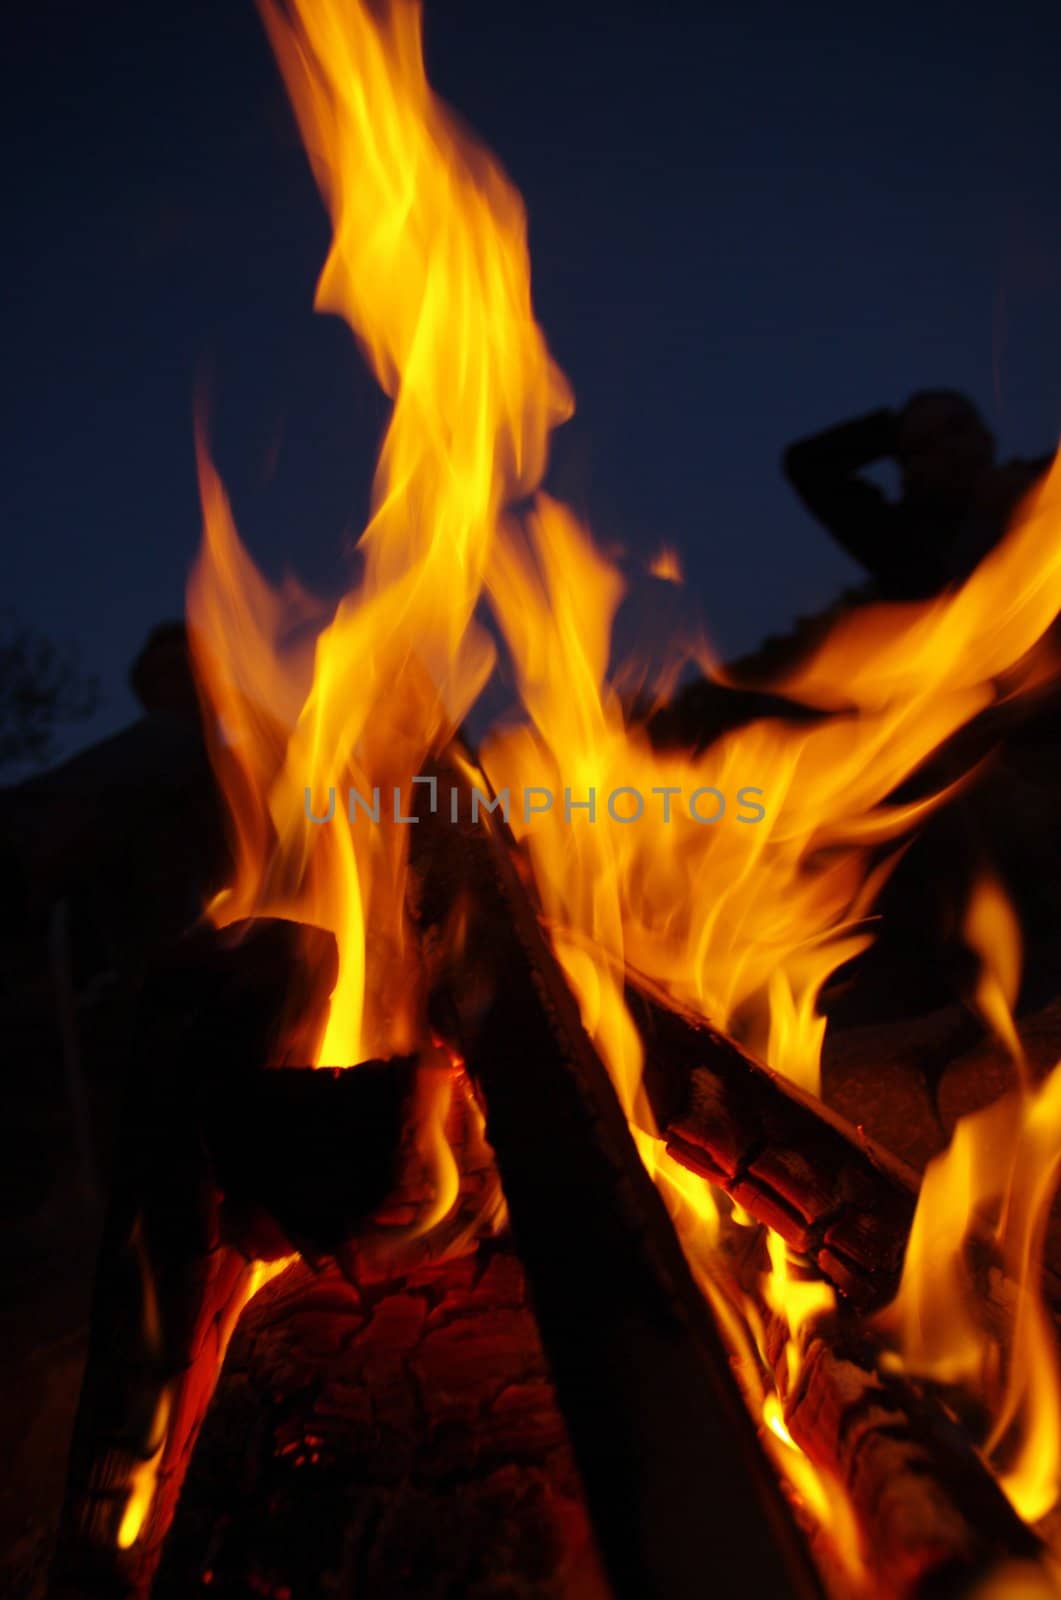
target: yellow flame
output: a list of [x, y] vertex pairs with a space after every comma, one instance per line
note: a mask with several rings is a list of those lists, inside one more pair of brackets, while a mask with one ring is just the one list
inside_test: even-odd
[[[416, 1028], [415, 970], [402, 917], [408, 825], [410, 781], [468, 708], [489, 671], [493, 650], [472, 616], [496, 519], [507, 503], [534, 490], [544, 467], [547, 432], [571, 403], [531, 312], [523, 210], [518, 197], [492, 159], [461, 132], [426, 84], [417, 7], [399, 4], [375, 8], [327, 0], [285, 9], [266, 0], [262, 12], [333, 222], [333, 241], [318, 289], [317, 306], [347, 320], [394, 405], [377, 469], [371, 519], [362, 537], [363, 577], [318, 636], [310, 674], [290, 635], [312, 610], [303, 597], [268, 591], [240, 545], [220, 484], [200, 450], [205, 544], [189, 593], [189, 612], [204, 691], [225, 732], [217, 760], [235, 822], [238, 861], [234, 882], [213, 910], [219, 921], [278, 914], [329, 928], [338, 939], [340, 971], [319, 1059], [340, 1065], [409, 1045]], [[341, 825], [350, 788], [369, 801], [378, 788], [385, 820]], [[315, 815], [323, 816], [334, 790], [340, 826], [317, 825], [307, 817], [307, 788]]]
[[[1042, 1299], [1040, 1280], [1043, 1235], [1061, 1164], [1061, 1063], [1038, 1089], [1016, 1092], [959, 1122], [947, 1151], [928, 1166], [920, 1194], [898, 1296], [878, 1321], [908, 1370], [943, 1383], [963, 1385], [985, 1403], [993, 1422], [984, 1445], [1014, 1506], [1028, 1521], [1041, 1517], [1055, 1504], [1061, 1484], [1061, 1370], [1053, 1321]], [[977, 1268], [977, 1239], [990, 1246], [995, 1265], [988, 1279]], [[993, 1304], [984, 1303], [988, 1285], [994, 1288]]]
[[[866, 1575], [861, 1538], [853, 1509], [841, 1485], [809, 1459], [790, 1431], [785, 1412], [785, 1401], [792, 1391], [788, 1383], [784, 1395], [777, 1389], [769, 1361], [765, 1359], [765, 1328], [758, 1304], [749, 1301], [742, 1304], [734, 1281], [724, 1290], [718, 1276], [718, 1261], [713, 1252], [723, 1221], [714, 1205], [712, 1226], [705, 1230], [690, 1229], [680, 1213], [675, 1219], [694, 1274], [731, 1348], [735, 1370], [751, 1410], [760, 1417], [765, 1430], [764, 1441], [779, 1472], [795, 1500], [823, 1530], [833, 1554], [860, 1594]], [[775, 1288], [772, 1307], [791, 1314], [790, 1352], [800, 1334], [809, 1331], [817, 1315], [832, 1306], [832, 1292], [820, 1284], [806, 1283], [789, 1295]], [[759, 1230], [753, 1219], [739, 1216], [740, 1207], [733, 1207], [729, 1220], [739, 1227], [765, 1233], [770, 1257], [780, 1277], [790, 1279], [784, 1244], [768, 1230]], [[799, 1364], [790, 1357], [788, 1367], [793, 1382]]]
[[779, 1467], [789, 1481], [798, 1501], [802, 1503], [817, 1523], [829, 1533], [833, 1546], [849, 1573], [859, 1576], [864, 1574], [858, 1530], [846, 1499], [839, 1485], [830, 1480], [815, 1467], [792, 1437], [785, 1422], [781, 1402], [775, 1391], [769, 1391], [763, 1401], [763, 1422], [782, 1448], [773, 1451]]
[[[549, 430], [571, 403], [532, 314], [522, 205], [495, 162], [458, 129], [426, 84], [416, 6], [369, 7], [324, 0], [283, 9], [266, 1], [264, 14], [334, 226], [316, 304], [347, 319], [394, 406], [376, 474], [373, 516], [360, 542], [366, 571], [318, 637], [312, 671], [284, 642], [309, 609], [303, 595], [267, 592], [239, 545], [223, 494], [203, 455], [204, 551], [189, 597], [205, 691], [226, 729], [221, 766], [239, 835], [237, 872], [216, 916], [289, 915], [333, 929], [339, 941], [340, 974], [320, 1059], [340, 1064], [411, 1041], [419, 1002], [401, 903], [407, 836], [400, 825], [322, 827], [307, 818], [305, 797], [407, 793], [413, 775], [473, 700], [490, 668], [491, 648], [473, 616], [484, 583], [513, 661], [529, 725], [494, 738], [484, 755], [494, 787], [549, 787], [560, 800], [525, 833], [553, 931], [580, 997], [612, 1039], [609, 1058], [628, 1109], [636, 1096], [640, 1049], [622, 1014], [619, 972], [633, 966], [758, 1046], [805, 1086], [816, 1086], [823, 1028], [816, 1001], [825, 980], [868, 939], [862, 926], [881, 878], [880, 846], [909, 836], [940, 797], [889, 805], [889, 796], [937, 746], [994, 697], [996, 679], [1019, 668], [1060, 608], [1061, 560], [1053, 533], [1061, 484], [1057, 467], [1024, 506], [1009, 537], [955, 595], [916, 605], [867, 608], [841, 620], [782, 686], [832, 714], [810, 728], [766, 719], [725, 735], [697, 759], [657, 753], [624, 719], [607, 677], [610, 628], [622, 581], [565, 508], [538, 493]], [[594, 796], [603, 816], [569, 812]], [[610, 807], [649, 807], [646, 820]]]
[[[1061, 1063], [1037, 1089], [1030, 1082], [1023, 1048], [1011, 1013], [1020, 983], [1021, 945], [1018, 921], [1002, 886], [986, 873], [975, 884], [966, 912], [964, 937], [981, 962], [974, 997], [984, 1020], [1008, 1050], [1020, 1073], [1018, 1090], [959, 1122], [946, 1152], [929, 1165], [920, 1194], [898, 1296], [879, 1321], [908, 1369], [944, 1383], [962, 1384], [979, 1396], [992, 1416], [984, 1449], [995, 1459], [1001, 1482], [1020, 1514], [1033, 1521], [1054, 1505], [1061, 1485], [1061, 1368], [1054, 1325], [1041, 1297], [1040, 1276], [1043, 1234], [1061, 1163]], [[991, 1245], [999, 1306], [989, 1318], [984, 1307], [985, 1283], [974, 1276], [977, 1242]]]
[[[1058, 467], [1029, 502], [1000, 550], [953, 597], [916, 606], [868, 608], [841, 622], [787, 686], [835, 713], [812, 727], [765, 719], [722, 736], [698, 758], [655, 752], [637, 728], [628, 728], [607, 678], [608, 635], [620, 582], [567, 510], [541, 497], [518, 536], [507, 529], [488, 568], [487, 585], [515, 664], [528, 727], [496, 733], [482, 754], [495, 787], [518, 793], [536, 784], [551, 788], [557, 799], [550, 811], [518, 819], [556, 937], [600, 952], [613, 967], [633, 966], [723, 1026], [735, 1028], [805, 1087], [817, 1087], [822, 1031], [815, 1001], [827, 977], [869, 940], [863, 924], [889, 865], [879, 847], [908, 837], [949, 791], [896, 805], [888, 798], [934, 750], [995, 696], [994, 677], [1023, 659], [1055, 614], [1061, 595], [1061, 570], [1054, 535], [1061, 485]], [[568, 812], [560, 796], [584, 802], [594, 790], [597, 814]], [[627, 820], [638, 796], [646, 809], [636, 826]]]
[[1044, 1232], [1061, 1165], [1061, 1063], [1039, 1089], [1025, 1099], [999, 1236], [1000, 1253], [1017, 1298], [1010, 1337], [1004, 1396], [987, 1447], [989, 1451], [1004, 1448], [1009, 1430], [1016, 1428], [1015, 1449], [1002, 1474], [1002, 1484], [1015, 1506], [1030, 1521], [1042, 1516], [1055, 1504], [1061, 1484], [1061, 1374], [1055, 1325], [1041, 1295], [1040, 1276]]
[[[332, 930], [339, 945], [339, 973], [319, 1060], [342, 1065], [423, 1042], [423, 993], [403, 908], [411, 783], [475, 700], [493, 666], [493, 647], [475, 612], [486, 594], [514, 669], [525, 721], [493, 734], [482, 757], [495, 790], [553, 796], [533, 814], [515, 807], [512, 825], [525, 843], [555, 947], [650, 1167], [676, 1212], [692, 1259], [712, 1237], [718, 1215], [704, 1185], [695, 1190], [661, 1151], [641, 1089], [641, 1045], [622, 998], [625, 973], [633, 968], [761, 1049], [783, 1072], [816, 1089], [823, 1031], [817, 1000], [828, 978], [867, 942], [866, 920], [891, 861], [948, 790], [896, 805], [891, 796], [938, 747], [994, 699], [1051, 671], [1030, 654], [1061, 608], [1060, 467], [1024, 503], [1007, 538], [957, 592], [919, 605], [866, 607], [843, 618], [780, 686], [824, 714], [811, 725], [764, 718], [715, 740], [700, 756], [656, 752], [643, 729], [628, 726], [609, 672], [610, 632], [623, 583], [569, 510], [540, 492], [549, 433], [572, 403], [532, 313], [523, 206], [496, 163], [454, 123], [425, 80], [418, 6], [333, 0], [263, 1], [263, 13], [334, 228], [316, 304], [349, 323], [393, 408], [374, 480], [372, 515], [359, 545], [363, 574], [329, 619], [293, 585], [270, 591], [243, 550], [220, 482], [200, 447], [204, 542], [188, 598], [198, 671], [214, 725], [214, 758], [234, 820], [234, 879], [212, 909], [218, 922], [277, 914]], [[1034, 1260], [1048, 1143], [1033, 1112], [1008, 1124], [1041, 1176], [1008, 1196], [1000, 1242], [1027, 1274]], [[817, 1308], [775, 1253], [773, 1293], [796, 1334]], [[972, 1376], [972, 1353], [950, 1333], [939, 1347], [924, 1333], [945, 1371]], [[916, 1265], [939, 1184], [931, 1172], [908, 1261]], [[983, 1009], [998, 1020], [1008, 981], [998, 963]], [[1031, 1312], [1015, 1326], [1013, 1348], [1030, 1348], [1042, 1330]], [[941, 1225], [959, 1239], [972, 1203], [968, 1197]], [[953, 1160], [965, 1173], [976, 1132], [955, 1139]], [[440, 1195], [454, 1188], [441, 1143], [436, 1153]], [[975, 903], [969, 938], [982, 941], [982, 904]], [[1020, 1395], [1001, 1409], [1026, 1419]], [[379, 820], [363, 815], [379, 795]]]
[[[136, 1462], [130, 1474], [128, 1498], [118, 1529], [117, 1544], [120, 1549], [130, 1549], [140, 1537], [152, 1506], [169, 1437], [169, 1427], [179, 1380], [171, 1380], [163, 1388], [154, 1412], [143, 1459]], [[287, 1257], [269, 1262], [260, 1261], [247, 1265], [218, 1324], [217, 1365], [220, 1370], [228, 1344], [243, 1311], [259, 1290], [288, 1267], [296, 1257]], [[145, 1286], [145, 1332], [150, 1353], [157, 1357], [161, 1349], [161, 1328], [153, 1279], [148, 1267], [138, 1225], [134, 1239], [141, 1263]]]
[[771, 1269], [764, 1281], [764, 1295], [770, 1308], [782, 1318], [788, 1330], [786, 1346], [787, 1392], [791, 1393], [798, 1377], [802, 1356], [801, 1339], [819, 1318], [829, 1313], [835, 1307], [835, 1293], [829, 1285], [817, 1279], [799, 1276], [792, 1271], [788, 1250], [783, 1240], [771, 1230], [767, 1230], [767, 1243]]
[[1004, 1046], [1023, 1076], [1026, 1069], [1024, 1050], [1013, 1021], [1012, 1010], [1016, 1003], [1019, 988], [1022, 959], [1022, 942], [1017, 916], [1001, 884], [990, 874], [984, 873], [975, 882], [966, 911], [964, 930], [966, 942], [979, 959], [980, 967], [974, 994], [975, 1004], [986, 1024]]
[[172, 1390], [168, 1385], [162, 1393], [156, 1407], [149, 1436], [148, 1455], [134, 1467], [130, 1481], [129, 1497], [119, 1527], [117, 1542], [120, 1549], [129, 1549], [135, 1543], [141, 1532], [153, 1501], [159, 1468], [164, 1450], [172, 1402]]

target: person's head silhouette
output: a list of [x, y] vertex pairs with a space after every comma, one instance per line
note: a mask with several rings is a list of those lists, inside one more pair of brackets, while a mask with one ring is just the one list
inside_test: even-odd
[[901, 470], [905, 494], [940, 502], [961, 501], [969, 496], [980, 473], [994, 461], [995, 440], [973, 403], [956, 391], [920, 391], [910, 399], [898, 416], [894, 452]]

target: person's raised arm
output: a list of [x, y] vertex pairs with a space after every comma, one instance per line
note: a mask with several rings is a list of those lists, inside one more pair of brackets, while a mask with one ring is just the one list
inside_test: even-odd
[[783, 472], [807, 508], [865, 570], [875, 575], [887, 568], [894, 534], [894, 507], [876, 485], [860, 475], [869, 464], [893, 455], [897, 423], [895, 412], [882, 408], [789, 445], [783, 456]]

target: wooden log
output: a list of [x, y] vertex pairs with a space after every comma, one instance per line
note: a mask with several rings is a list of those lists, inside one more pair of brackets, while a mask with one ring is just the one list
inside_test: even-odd
[[412, 1061], [369, 1065], [365, 1071], [337, 1074], [264, 1067], [285, 1038], [306, 1038], [309, 1024], [289, 1008], [312, 1004], [331, 949], [290, 924], [258, 927], [241, 944], [207, 938], [182, 948], [145, 994], [95, 1292], [91, 1336], [50, 1593], [57, 1600], [145, 1596], [235, 1320], [262, 1276], [252, 1263], [288, 1257], [298, 1245], [320, 1256], [365, 1224], [395, 1187], [416, 1072]]
[[642, 982], [627, 984], [627, 1000], [644, 1045], [646, 1088], [670, 1155], [726, 1192], [758, 1221], [772, 1228], [797, 1252], [812, 1259], [821, 1275], [861, 1311], [887, 1304], [896, 1290], [919, 1185], [919, 1174], [849, 1125], [842, 1117], [755, 1059], [719, 1031]]
[[919, 1176], [832, 1111], [748, 1056], [735, 1043], [644, 985], [629, 985], [627, 997], [645, 1043], [647, 1084], [674, 1157], [730, 1194], [749, 1213], [773, 1230], [844, 1297], [840, 1313], [804, 1347], [797, 1383], [789, 1390], [785, 1328], [760, 1304], [788, 1431], [811, 1462], [842, 1487], [857, 1522], [875, 1595], [901, 1600], [946, 1596], [1027, 1594], [1030, 1600], [1057, 1592], [1042, 1545], [1011, 1506], [963, 1429], [929, 1388], [878, 1369], [878, 1348], [861, 1332], [857, 1314], [885, 1304], [895, 1292], [915, 1203]]
[[[1055, 1592], [1040, 1543], [1010, 1506], [968, 1438], [931, 1394], [897, 1377], [880, 1378], [873, 1348], [858, 1335], [857, 1311], [886, 1301], [895, 1287], [916, 1199], [919, 1176], [833, 1113], [754, 1060], [730, 1040], [640, 983], [629, 986], [628, 999], [646, 1048], [646, 1087], [673, 1154], [726, 1190], [747, 1210], [774, 1228], [844, 1293], [848, 1308], [807, 1350], [798, 1383], [788, 1393], [784, 1340], [774, 1327], [776, 1373], [791, 1434], [812, 1462], [843, 1487], [862, 1531], [873, 1596], [909, 1600], [1008, 1593], [997, 1584], [1024, 1584], [1031, 1599]], [[505, 1003], [484, 999], [489, 983], [455, 1002], [473, 1019], [466, 1031], [470, 1064], [481, 1080], [518, 1241], [529, 1269], [562, 1400], [579, 1449], [579, 1407], [567, 1388], [573, 1368], [582, 1386], [582, 1424], [607, 1385], [606, 1368], [621, 1337], [577, 1363], [571, 1349], [571, 1318], [584, 1314], [578, 1280], [606, 1305], [609, 1324], [621, 1326], [625, 1305], [614, 1285], [638, 1274], [637, 1250], [658, 1246], [651, 1206], [629, 1180], [613, 1119], [618, 1107], [600, 1085], [601, 1063], [583, 1049], [566, 984], [540, 948], [543, 935], [512, 862], [503, 854], [492, 906], [479, 861], [470, 927], [464, 928], [463, 956], [493, 962]], [[697, 1385], [677, 1350], [647, 1352], [634, 1337], [630, 1385], [660, 1400], [648, 1370], [662, 1359], [682, 1375], [685, 1392], [667, 1414], [690, 1418]], [[587, 1448], [582, 1468], [606, 1558], [620, 1593], [638, 1531], [632, 1524], [622, 1566], [612, 1566], [618, 1541], [595, 1489], [602, 1464]], [[726, 1549], [711, 1526], [714, 1593], [759, 1592], [757, 1575], [726, 1565]], [[626, 1260], [621, 1266], [595, 1236], [600, 1200], [631, 1225]], [[542, 1173], [522, 1170], [535, 1159], [534, 1131], [550, 1128], [552, 1205], [541, 1196]], [[598, 1191], [587, 1197], [565, 1169], [566, 1145], [585, 1138], [590, 1131], [578, 1161]], [[621, 1462], [621, 1445], [597, 1417], [597, 1446]], [[589, 1227], [565, 1261], [565, 1216]], [[659, 1592], [683, 1593], [680, 1557]], [[514, 951], [501, 930], [514, 928], [521, 948]], [[665, 1449], [655, 1466], [668, 1489]], [[740, 1512], [727, 1500], [724, 1511], [740, 1526]], [[671, 1276], [668, 1290], [679, 1303], [683, 1293]], [[671, 1554], [682, 1548], [679, 1522]]]
[[95, 1318], [70, 1462], [68, 1486], [48, 1592], [50, 1600], [134, 1600], [146, 1596], [231, 1329], [255, 1286], [254, 1269], [236, 1250], [219, 1245], [194, 1260], [168, 1264], [165, 1282], [171, 1300], [183, 1293], [184, 1329], [159, 1348], [150, 1336], [148, 1277], [135, 1261], [136, 1236], [121, 1253], [111, 1241], [97, 1281], [97, 1304], [102, 1314]]
[[[626, 984], [626, 1000], [644, 1047], [645, 1087], [656, 1125], [674, 1159], [732, 1194], [755, 1219], [771, 1226], [795, 1249], [811, 1256], [824, 1276], [855, 1305], [868, 1310], [886, 1303], [895, 1293], [920, 1181], [918, 1173], [819, 1101], [762, 1064], [725, 1035], [635, 974]], [[464, 1008], [488, 1004], [488, 984], [473, 997], [474, 974], [488, 972], [511, 942], [509, 904], [500, 901], [491, 863], [500, 850], [486, 850], [470, 822], [466, 777], [458, 801], [459, 825], [417, 829], [413, 842], [421, 922], [431, 928], [460, 921], [459, 949], [449, 987], [460, 989]], [[448, 793], [439, 800], [439, 815], [449, 816]], [[529, 874], [515, 880], [526, 899]], [[549, 955], [554, 981], [559, 971]]]
[[[52, 1600], [140, 1600], [147, 1595], [232, 1332], [245, 1305], [268, 1275], [261, 1264], [288, 1260], [296, 1248], [311, 1263], [333, 1253], [351, 1269], [372, 1273], [388, 1240], [401, 1240], [418, 1207], [405, 1180], [407, 1132], [415, 1123], [415, 1062], [364, 1063], [341, 1075], [298, 1069], [264, 1071], [233, 1096], [231, 1083], [198, 1124], [199, 1141], [173, 1138], [173, 1123], [189, 1127], [173, 1102], [160, 1108], [167, 1133], [160, 1139], [158, 1120], [138, 1148], [152, 1168], [150, 1181], [140, 1168], [126, 1190], [136, 1209], [118, 1202], [112, 1210], [96, 1290], [89, 1357], [80, 1408], [60, 1544], [52, 1576]], [[445, 1237], [461, 1240], [481, 1211], [475, 1194]]]
[[485, 1100], [488, 1136], [496, 1154], [512, 1224], [610, 1581], [618, 1596], [672, 1600], [702, 1596], [706, 1581], [719, 1599], [754, 1594], [796, 1596], [821, 1594], [819, 1579], [735, 1381], [728, 1353], [685, 1260], [665, 1208], [640, 1159], [605, 1069], [582, 1027], [573, 997], [548, 946], [510, 852], [510, 842], [491, 816], [475, 826], [441, 824], [430, 848], [421, 843], [422, 907], [443, 918], [448, 886], [454, 900], [467, 888], [453, 963], [441, 961], [435, 1009], [439, 1027], [449, 1020]]
[[343, 1280], [333, 1264], [315, 1275], [299, 1262], [261, 1292], [242, 1318], [197, 1448], [153, 1590], [154, 1600], [183, 1600], [201, 1592], [229, 1600], [266, 1590], [313, 1600], [336, 1594], [403, 1600], [445, 1600], [456, 1595], [534, 1595], [537, 1600], [607, 1600], [581, 1489], [517, 1258], [508, 1241], [395, 1278]]
[[764, 1313], [766, 1355], [773, 1368], [788, 1433], [810, 1461], [830, 1480], [840, 1485], [857, 1524], [873, 1594], [893, 1600], [922, 1600], [942, 1596], [972, 1596], [1003, 1572], [1020, 1568], [1024, 1585], [1011, 1591], [1031, 1599], [1057, 1593], [1047, 1554], [1034, 1532], [1022, 1521], [974, 1447], [969, 1431], [948, 1412], [935, 1392], [897, 1372], [880, 1370], [878, 1349], [848, 1314], [823, 1322], [802, 1338], [796, 1380], [790, 1381], [787, 1326]]
[[[866, 1313], [878, 1310], [895, 1296], [920, 1184], [920, 1174], [837, 1112], [753, 1058], [736, 1043], [640, 980], [627, 984], [626, 997], [644, 1043], [646, 1089], [668, 1150], [677, 1161], [726, 1192], [757, 1220], [777, 1232], [793, 1250], [810, 1261], [853, 1309]], [[1061, 1275], [1050, 1259], [1043, 1266], [1043, 1288], [1051, 1305], [1061, 1305]], [[985, 1276], [981, 1291], [992, 1303], [996, 1296]], [[995, 1261], [990, 1241], [984, 1239], [984, 1260]]]
[[843, 1485], [864, 1538], [867, 1563], [879, 1591], [903, 1600], [944, 1593], [969, 1593], [995, 1569], [1017, 1560], [1039, 1571], [1039, 1592], [1049, 1593], [1044, 1551], [1033, 1533], [1018, 1516], [972, 1447], [967, 1433], [937, 1404], [902, 1379], [873, 1370], [866, 1350], [816, 1338], [806, 1352], [797, 1386], [784, 1405], [788, 1432], [812, 1462], [825, 1469]]

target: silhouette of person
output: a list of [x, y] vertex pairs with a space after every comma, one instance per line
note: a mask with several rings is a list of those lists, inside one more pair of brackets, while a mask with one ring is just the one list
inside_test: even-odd
[[56, 901], [69, 900], [79, 974], [145, 962], [160, 945], [193, 922], [221, 881], [226, 866], [224, 816], [203, 733], [184, 622], [168, 621], [153, 628], [130, 668], [130, 683], [145, 713], [137, 721], [42, 773], [0, 791], [0, 891], [9, 894], [21, 920], [13, 928], [47, 919]]
[[[926, 598], [967, 577], [1002, 536], [1019, 501], [1048, 467], [1052, 457], [996, 463], [996, 441], [973, 404], [959, 392], [919, 391], [897, 412], [883, 408], [792, 444], [784, 454], [784, 472], [807, 508], [873, 579], [871, 598], [900, 600]], [[890, 459], [898, 465], [901, 477], [901, 497], [892, 500], [864, 474], [872, 463]]]
[[198, 723], [199, 705], [191, 663], [186, 625], [182, 620], [163, 622], [152, 629], [129, 670], [129, 684], [147, 713], [168, 712], [191, 718]]

